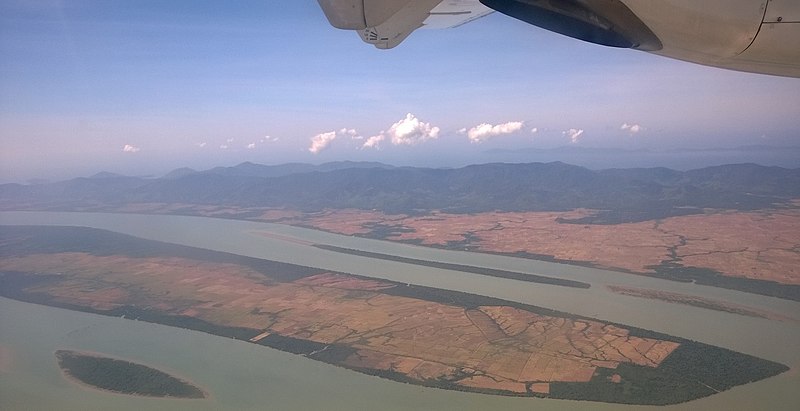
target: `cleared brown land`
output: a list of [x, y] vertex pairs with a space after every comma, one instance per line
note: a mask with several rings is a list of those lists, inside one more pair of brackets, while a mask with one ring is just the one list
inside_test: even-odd
[[751, 212], [722, 212], [676, 217], [655, 221], [609, 225], [560, 224], [559, 219], [574, 219], [590, 214], [590, 210], [576, 210], [568, 212], [542, 212], [459, 214], [436, 213], [426, 216], [386, 216], [376, 211], [332, 210], [292, 219], [282, 219], [278, 222], [311, 226], [319, 229], [345, 234], [369, 235], [377, 225], [395, 230], [384, 237], [389, 240], [410, 241], [432, 246], [459, 247], [483, 252], [520, 253], [548, 256], [561, 260], [593, 264], [598, 266], [646, 274], [655, 272], [650, 267], [673, 261], [688, 267], [707, 268], [729, 276], [772, 281], [784, 284], [800, 284], [800, 209]]
[[[436, 212], [421, 216], [390, 215], [377, 211], [347, 209], [305, 213], [294, 210], [246, 207], [159, 203], [136, 203], [118, 207], [110, 207], [106, 205], [88, 206], [79, 210], [167, 214], [184, 214], [254, 220], [305, 226], [346, 235], [378, 236], [389, 240], [417, 242], [424, 245], [459, 248], [485, 252], [547, 256], [555, 259], [644, 274], [653, 273], [652, 267], [667, 262], [677, 262], [686, 267], [706, 268], [728, 276], [771, 281], [786, 284], [800, 285], [800, 209], [767, 210], [750, 212], [710, 211], [705, 214], [675, 217], [652, 221], [608, 225], [559, 223], [559, 219], [572, 220], [591, 215], [594, 211], [581, 209], [564, 212], [492, 212], [473, 214], [452, 214]], [[799, 198], [791, 204], [800, 205]]]
[[10, 257], [0, 260], [0, 270], [60, 275], [60, 279], [32, 287], [27, 291], [50, 295], [58, 302], [101, 310], [128, 305], [169, 314], [195, 317], [214, 324], [252, 329], [254, 338], [269, 338], [271, 334], [352, 348], [353, 352], [338, 362], [351, 368], [396, 372], [416, 381], [437, 380], [450, 381], [467, 389], [481, 389], [519, 394], [547, 394], [551, 381], [588, 382], [599, 368], [614, 369], [622, 362], [655, 368], [681, 344], [675, 342], [631, 336], [626, 328], [600, 322], [543, 315], [508, 306], [482, 306], [472, 309], [386, 293], [397, 284], [336, 273], [322, 272], [290, 282], [279, 282], [238, 264], [205, 262], [184, 258], [137, 258], [118, 255], [102, 256], [71, 252]]

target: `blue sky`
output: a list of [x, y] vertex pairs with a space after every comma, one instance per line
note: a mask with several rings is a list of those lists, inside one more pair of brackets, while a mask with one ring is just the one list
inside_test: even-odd
[[6, 181], [33, 178], [63, 178], [105, 170], [134, 174], [159, 174], [181, 166], [201, 168], [251, 161], [268, 164], [296, 161], [316, 163], [348, 159], [431, 166], [487, 161], [486, 151], [569, 146], [666, 150], [684, 147], [697, 148], [800, 144], [800, 80], [707, 68], [630, 50], [618, 50], [583, 43], [495, 14], [455, 29], [417, 31], [395, 50], [381, 51], [362, 43], [355, 33], [332, 29], [315, 1], [234, 1], [66, 1], [0, 0], [0, 178]]

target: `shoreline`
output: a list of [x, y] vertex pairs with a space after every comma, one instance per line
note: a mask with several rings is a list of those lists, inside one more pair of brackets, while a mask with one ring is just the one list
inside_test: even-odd
[[[104, 310], [67, 303], [57, 304], [37, 292], [25, 292], [25, 289], [38, 281], [22, 272], [9, 272], [3, 286], [9, 297], [52, 306], [57, 305], [77, 311], [87, 311], [105, 315], [116, 316], [123, 314], [128, 318], [198, 330], [239, 339], [249, 339], [265, 331], [216, 325], [200, 319], [150, 310], [146, 307], [127, 306], [111, 310]], [[641, 380], [643, 384], [653, 378], [677, 378], [676, 381], [684, 381], [680, 375], [687, 366], [692, 370], [695, 357], [704, 358], [710, 353], [739, 368], [742, 361], [755, 364], [761, 359], [706, 344], [623, 324], [600, 320], [602, 327], [613, 326], [626, 330], [625, 336], [664, 340], [686, 346], [680, 351], [682, 355], [673, 361], [668, 359], [672, 365], [669, 369], [649, 371], [641, 365], [626, 367], [624, 377], [634, 384]], [[396, 286], [380, 292], [389, 296], [411, 298], [469, 309], [490, 306], [527, 311], [540, 316], [561, 317], [570, 321], [585, 319], [593, 323], [598, 319], [503, 299], [451, 290], [385, 281]], [[350, 346], [335, 346], [328, 350], [325, 342], [317, 342], [290, 335], [271, 335], [257, 343], [321, 361], [394, 380], [410, 382], [379, 365], [367, 364], [370, 371], [364, 370], [364, 365], [349, 357], [353, 354]], [[81, 247], [103, 246], [104, 251], [112, 254], [129, 252], [131, 244], [139, 245], [137, 257], [149, 256], [152, 241], [142, 240], [131, 236], [93, 229], [96, 233], [91, 238], [87, 237]], [[34, 241], [39, 238], [57, 242], [44, 251], [58, 253], [58, 240], [75, 238], [74, 230], [82, 233], [85, 229], [63, 227], [43, 228], [30, 225], [23, 241]], [[585, 397], [582, 385], [562, 384], [568, 381], [554, 380], [553, 384], [560, 384], [559, 393], [551, 391], [551, 398], [574, 399], [641, 404], [638, 399]], [[433, 378], [421, 377], [421, 382], [414, 381], [414, 385], [433, 385], [450, 390], [481, 392], [473, 388], [452, 387], [461, 379], [450, 379], [446, 373]], [[227, 253], [214, 252], [207, 256], [202, 261], [228, 261], [233, 257]], [[196, 254], [200, 250], [185, 246], [176, 246], [170, 250], [180, 255]], [[722, 389], [742, 384], [736, 379], [722, 382], [722, 386], [713, 382], [709, 384]], [[768, 362], [759, 363], [758, 368], [782, 368], [782, 364]], [[600, 378], [586, 382], [598, 388], [607, 382]], [[303, 267], [285, 263], [280, 267], [296, 271]], [[657, 400], [647, 400], [647, 404], [670, 404]], [[42, 277], [41, 281], [57, 281], [52, 277]], [[314, 269], [307, 275], [317, 275], [321, 269]], [[164, 249], [159, 249], [156, 255], [163, 258]], [[259, 260], [259, 265], [268, 264], [271, 260]], [[298, 280], [286, 278], [280, 282], [292, 282]], [[16, 229], [23, 231], [17, 235], [25, 234], [26, 227]], [[13, 249], [9, 249], [9, 255], [13, 255]], [[349, 275], [357, 279], [367, 278]], [[741, 375], [738, 371], [730, 375]]]
[[[599, 269], [615, 273], [661, 279], [681, 283], [693, 283], [722, 289], [726, 289], [791, 301], [800, 301], [800, 284], [785, 283], [721, 273], [710, 269], [687, 266], [675, 266], [668, 259], [657, 265], [647, 267], [652, 271], [638, 271], [606, 265], [590, 261], [561, 259], [550, 255], [532, 253], [524, 251], [510, 252], [501, 252], [474, 248], [462, 249], [440, 244], [427, 244], [414, 240], [396, 240], [367, 233], [346, 234], [300, 222], [286, 222], [285, 218], [269, 219], [232, 214], [222, 215], [208, 215], [192, 210], [188, 211], [184, 208], [175, 212], [162, 212], [147, 210], [126, 211], [106, 208], [90, 209], [67, 209], [59, 210], [28, 208], [19, 209], [13, 207], [0, 209], [3, 212], [49, 212], [86, 213], [179, 216], [273, 224], [317, 231], [336, 235], [349, 236], [398, 244], [403, 244], [427, 248], [520, 258], [530, 260], [576, 267]], [[262, 230], [253, 230], [251, 234], [302, 245], [317, 245], [307, 241], [280, 234], [266, 232]], [[198, 205], [187, 205], [191, 207]]]
[[712, 310], [750, 317], [779, 321], [785, 321], [798, 322], [798, 319], [765, 310], [738, 304], [730, 303], [723, 301], [686, 294], [669, 292], [651, 289], [616, 285], [607, 285], [606, 288], [615, 293], [621, 295], [654, 300]]

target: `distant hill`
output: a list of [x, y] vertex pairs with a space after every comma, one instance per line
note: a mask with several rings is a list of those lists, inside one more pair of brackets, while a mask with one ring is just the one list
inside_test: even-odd
[[573, 164], [578, 164], [596, 170], [611, 168], [649, 167], [654, 164], [661, 166], [683, 171], [714, 165], [735, 164], [748, 162], [792, 168], [800, 167], [800, 146], [777, 146], [755, 145], [731, 148], [681, 149], [664, 150], [585, 147], [571, 145], [562, 147], [550, 148], [490, 149], [483, 152], [485, 157], [504, 162], [541, 162], [562, 161]]
[[294, 174], [307, 173], [316, 171], [323, 172], [355, 168], [395, 168], [392, 166], [376, 162], [364, 162], [340, 161], [338, 162], [330, 162], [319, 165], [315, 165], [304, 163], [289, 163], [278, 165], [265, 165], [248, 162], [244, 162], [232, 167], [217, 167], [207, 170], [198, 172], [189, 168], [180, 168], [169, 173], [165, 177], [175, 178], [197, 173], [208, 175], [238, 176], [245, 177], [259, 177], [264, 178], [277, 177]]
[[117, 178], [124, 177], [126, 176], [120, 174], [108, 172], [99, 172], [87, 178], [92, 179], [100, 179]]
[[188, 175], [197, 173], [197, 171], [188, 167], [184, 167], [173, 170], [162, 177], [164, 179], [175, 179], [187, 176]]
[[474, 165], [456, 169], [393, 167], [378, 163], [339, 162], [320, 165], [290, 164], [271, 166], [248, 163], [202, 171], [178, 169], [159, 179], [111, 176], [75, 179], [51, 184], [29, 185], [10, 184], [0, 185], [0, 206], [5, 209], [26, 208], [69, 209], [87, 204], [112, 206], [141, 202], [178, 203], [263, 207], [284, 207], [306, 211], [315, 211], [327, 208], [379, 209], [391, 213], [417, 213], [436, 210], [458, 213], [493, 211], [540, 211], [585, 208], [607, 210], [589, 219], [573, 221], [577, 223], [614, 223], [622, 221], [640, 221], [669, 216], [701, 212], [703, 208], [750, 210], [790, 204], [789, 200], [800, 197], [800, 170], [744, 164], [711, 167], [683, 172], [662, 168], [613, 169], [595, 171], [559, 162], [515, 164], [498, 163]]

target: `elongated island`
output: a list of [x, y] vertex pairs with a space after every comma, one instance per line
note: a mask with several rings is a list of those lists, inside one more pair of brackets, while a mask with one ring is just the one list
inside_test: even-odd
[[6, 298], [193, 329], [248, 341], [365, 373], [398, 381], [446, 389], [495, 394], [657, 405], [685, 402], [788, 371], [788, 366], [737, 352], [655, 332], [485, 296], [405, 284], [319, 269], [152, 241], [96, 229], [72, 227], [3, 226], [0, 247], [0, 292]]

